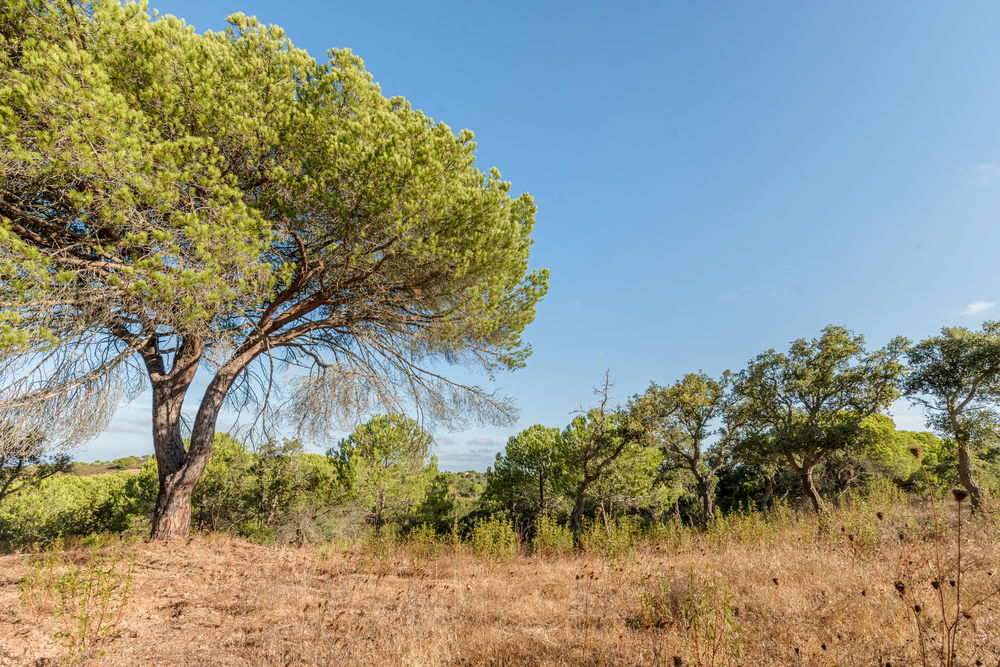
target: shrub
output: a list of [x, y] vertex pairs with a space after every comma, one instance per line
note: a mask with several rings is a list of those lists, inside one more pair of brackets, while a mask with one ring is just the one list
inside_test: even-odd
[[519, 546], [518, 538], [512, 523], [509, 519], [494, 516], [485, 519], [481, 519], [474, 524], [469, 541], [471, 548], [476, 555], [489, 560], [498, 561], [510, 558], [517, 554]]
[[91, 551], [87, 553], [82, 564], [68, 563], [65, 557], [49, 552], [33, 558], [28, 574], [21, 583], [21, 593], [24, 600], [44, 603], [60, 620], [61, 629], [55, 635], [68, 651], [72, 659], [83, 662], [100, 657], [99, 646], [114, 636], [126, 605], [130, 597], [134, 564], [134, 557], [127, 557], [121, 553], [103, 554]]
[[418, 558], [435, 558], [441, 554], [446, 546], [446, 543], [442, 542], [433, 526], [426, 524], [420, 524], [407, 534], [407, 549], [414, 556]]
[[606, 558], [617, 558], [635, 551], [640, 535], [639, 523], [634, 519], [629, 517], [622, 517], [606, 523], [599, 521], [593, 521], [586, 526], [582, 536], [583, 547], [588, 552], [598, 554]]
[[631, 621], [632, 627], [642, 630], [671, 630], [680, 635], [684, 654], [681, 664], [708, 665], [728, 664], [741, 653], [740, 628], [737, 624], [732, 595], [719, 575], [699, 575], [692, 571], [686, 577], [670, 578], [659, 576], [648, 581], [649, 591], [640, 597], [639, 611]]
[[538, 554], [548, 556], [560, 556], [572, 552], [573, 548], [572, 534], [568, 526], [561, 523], [549, 515], [541, 515], [537, 520], [535, 526], [535, 533], [532, 543], [533, 550]]
[[96, 532], [124, 532], [129, 528], [137, 514], [145, 513], [145, 507], [129, 492], [137, 473], [119, 473], [84, 477], [72, 475], [59, 475], [46, 479], [36, 488], [26, 490], [6, 500], [0, 507], [0, 543], [12, 549], [20, 549], [35, 544], [48, 544], [61, 535], [78, 536]]

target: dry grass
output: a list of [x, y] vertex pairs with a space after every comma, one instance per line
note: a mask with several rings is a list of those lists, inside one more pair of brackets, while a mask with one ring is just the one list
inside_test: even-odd
[[[731, 665], [921, 665], [913, 612], [893, 584], [905, 577], [911, 593], [930, 586], [935, 562], [948, 562], [949, 548], [907, 534], [899, 540], [900, 524], [887, 516], [864, 541], [848, 539], [852, 526], [820, 534], [812, 524], [791, 525], [771, 535], [735, 536], [723, 541], [693, 537], [644, 546], [623, 558], [519, 556], [498, 562], [485, 561], [457, 548], [431, 557], [403, 547], [386, 552], [266, 548], [222, 536], [124, 547], [134, 559], [132, 595], [117, 630], [102, 644], [101, 665], [307, 665], [656, 664], [700, 664]], [[25, 598], [19, 584], [31, 570], [28, 556], [0, 557], [0, 664], [56, 664], [68, 654], [58, 639], [59, 621], [43, 601]], [[964, 527], [963, 599], [973, 600], [995, 591], [1000, 577], [1000, 548], [995, 527], [978, 523]], [[1000, 665], [1000, 602], [994, 597], [977, 606], [963, 624], [958, 664]], [[652, 601], [665, 599], [668, 616], [660, 622], [649, 622]], [[65, 552], [64, 559], [83, 559], [85, 550]], [[702, 586], [713, 592], [689, 605]], [[682, 618], [682, 609], [693, 610], [696, 622]], [[717, 645], [713, 654], [701, 651], [708, 643]]]

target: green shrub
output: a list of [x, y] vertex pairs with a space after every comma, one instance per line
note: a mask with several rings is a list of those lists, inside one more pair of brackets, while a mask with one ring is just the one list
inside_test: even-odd
[[641, 532], [638, 521], [630, 517], [622, 517], [606, 523], [599, 521], [593, 521], [586, 526], [582, 536], [583, 547], [588, 552], [598, 554], [604, 557], [613, 559], [634, 552], [640, 539]]
[[60, 535], [79, 536], [97, 532], [125, 532], [132, 525], [136, 515], [147, 511], [143, 504], [130, 494], [137, 473], [119, 473], [82, 477], [71, 475], [58, 475], [44, 480], [39, 486], [7, 498], [0, 506], [0, 543], [11, 549], [21, 549], [34, 544], [48, 544]]
[[406, 537], [406, 545], [408, 550], [414, 557], [428, 559], [437, 557], [442, 554], [447, 544], [441, 540], [433, 526], [426, 524], [421, 524], [409, 531]]
[[519, 544], [518, 537], [512, 523], [509, 519], [495, 516], [478, 520], [474, 525], [470, 536], [469, 543], [472, 550], [477, 556], [488, 560], [499, 561], [508, 559], [518, 554]]
[[535, 553], [546, 556], [560, 556], [572, 552], [573, 548], [572, 533], [568, 527], [549, 515], [541, 515], [535, 523], [535, 532], [532, 542], [532, 547]]

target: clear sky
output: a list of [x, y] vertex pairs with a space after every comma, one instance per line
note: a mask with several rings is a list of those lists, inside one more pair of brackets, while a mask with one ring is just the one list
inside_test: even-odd
[[[539, 207], [532, 262], [551, 269], [551, 288], [526, 336], [535, 349], [527, 368], [499, 378], [498, 385], [517, 400], [522, 420], [510, 428], [435, 433], [443, 469], [486, 468], [509, 435], [534, 422], [562, 426], [592, 398], [591, 389], [610, 368], [619, 399], [693, 370], [738, 370], [757, 352], [816, 334], [827, 323], [845, 324], [880, 346], [897, 333], [919, 339], [946, 325], [973, 325], [1000, 314], [999, 226], [1000, 179], [1000, 4], [993, 2], [618, 2], [295, 2], [151, 0], [151, 7], [185, 18], [200, 31], [223, 28], [226, 14], [239, 11], [284, 27], [294, 43], [321, 58], [329, 47], [349, 47], [362, 57], [387, 95], [403, 95], [434, 119], [477, 132], [480, 168], [498, 166], [515, 191], [533, 194]], [[82, 460], [151, 452], [147, 399], [123, 407], [110, 429], [78, 455]], [[901, 405], [894, 412], [900, 427], [920, 428], [920, 414]]]

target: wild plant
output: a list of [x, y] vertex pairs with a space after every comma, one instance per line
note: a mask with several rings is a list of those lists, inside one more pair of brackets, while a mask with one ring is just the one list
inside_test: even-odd
[[66, 649], [72, 660], [81, 662], [100, 657], [99, 646], [116, 635], [124, 609], [130, 598], [135, 558], [122, 553], [104, 554], [92, 551], [87, 553], [81, 564], [69, 563], [65, 557], [53, 552], [43, 553], [32, 559], [28, 573], [20, 584], [23, 599], [45, 604], [59, 620], [60, 630], [54, 635]]
[[535, 532], [532, 542], [532, 548], [535, 554], [551, 557], [557, 557], [569, 554], [573, 551], [572, 535], [570, 529], [552, 516], [543, 514], [535, 522]]
[[506, 560], [516, 555], [519, 549], [519, 543], [518, 536], [511, 521], [503, 518], [495, 516], [477, 521], [474, 525], [469, 538], [469, 546], [476, 555], [487, 560], [496, 561]]
[[627, 516], [610, 521], [595, 521], [588, 524], [585, 529], [582, 538], [583, 547], [586, 552], [597, 554], [608, 559], [615, 559], [635, 552], [640, 534], [638, 523]]
[[[981, 574], [976, 563], [970, 561], [964, 549], [963, 527], [968, 528], [964, 510], [968, 493], [962, 489], [952, 491], [955, 522], [952, 530], [945, 516], [938, 513], [938, 504], [934, 504], [934, 526], [919, 540], [899, 554], [897, 566], [897, 577], [893, 585], [898, 598], [903, 604], [914, 628], [922, 666], [956, 667], [962, 664], [986, 665], [983, 659], [996, 660], [997, 645], [989, 645], [975, 636], [975, 615], [1000, 594], [1000, 585], [992, 583], [973, 596], [969, 588], [969, 577]], [[994, 572], [988, 571], [985, 576], [990, 577]], [[954, 542], [947, 539], [952, 533]], [[1000, 666], [999, 661], [988, 663]], [[975, 526], [981, 530], [988, 526]]]
[[[634, 629], [659, 632], [672, 631], [680, 636], [681, 655], [673, 656], [674, 664], [687, 664], [705, 667], [736, 664], [742, 653], [741, 629], [737, 621], [737, 615], [732, 594], [719, 575], [700, 575], [692, 570], [686, 576], [674, 578], [662, 576], [647, 579], [648, 591], [642, 595], [638, 612], [630, 622]], [[657, 651], [662, 652], [662, 642]]]

